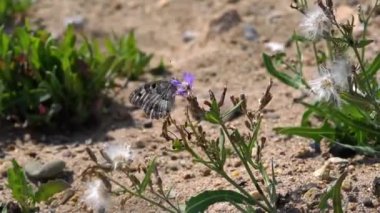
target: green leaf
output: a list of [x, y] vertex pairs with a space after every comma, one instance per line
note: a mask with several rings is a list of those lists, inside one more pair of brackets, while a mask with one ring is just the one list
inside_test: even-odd
[[145, 176], [139, 187], [138, 192], [139, 194], [143, 193], [151, 180], [151, 176], [155, 169], [156, 164], [155, 163], [155, 159], [153, 159], [150, 163], [147, 168], [147, 170], [145, 174]]
[[331, 199], [333, 200], [333, 207], [334, 213], [343, 213], [342, 205], [341, 198], [342, 200], [341, 191], [341, 187], [344, 180], [348, 173], [348, 170], [341, 174], [341, 175], [332, 185], [322, 197], [320, 202], [319, 207], [322, 212], [325, 212], [328, 206], [328, 200]]
[[7, 187], [11, 189], [13, 198], [18, 201], [23, 208], [28, 208], [32, 197], [33, 197], [33, 191], [32, 186], [28, 183], [23, 170], [18, 164], [17, 161], [13, 160], [12, 161], [13, 168], [8, 169], [7, 175], [8, 177], [8, 182]]
[[358, 40], [355, 44], [355, 47], [360, 48], [362, 48], [372, 43], [374, 40], [370, 40], [364, 39], [359, 41]]
[[335, 138], [336, 132], [333, 128], [331, 128], [326, 125], [323, 126], [319, 128], [305, 127], [281, 127], [273, 129], [278, 133], [281, 134], [291, 135], [295, 135], [303, 137], [310, 138], [318, 142], [319, 141], [324, 137], [332, 139]]
[[206, 191], [199, 194], [195, 196], [190, 198], [186, 203], [186, 207], [185, 212], [188, 213], [194, 213], [205, 212], [208, 208], [210, 206], [216, 203], [223, 202], [232, 202], [240, 204], [250, 204], [254, 206], [255, 202], [240, 194], [234, 191], [230, 190], [216, 190], [214, 191]]
[[40, 186], [36, 192], [34, 198], [36, 202], [46, 201], [47, 200], [54, 195], [70, 187], [70, 186], [66, 181], [62, 180], [54, 180], [46, 183], [40, 185]]
[[380, 68], [380, 52], [373, 61], [372, 63], [366, 71], [367, 75], [365, 76], [372, 76], [376, 75], [376, 74]]
[[219, 124], [222, 120], [221, 121], [220, 109], [216, 100], [214, 99], [211, 104], [210, 110], [205, 113], [205, 120], [211, 123], [215, 124]]
[[278, 79], [282, 82], [294, 88], [298, 89], [302, 85], [302, 81], [298, 80], [295, 79], [284, 73], [277, 71], [273, 64], [271, 59], [269, 55], [263, 54], [262, 57], [263, 55], [264, 64], [268, 72], [272, 75]]

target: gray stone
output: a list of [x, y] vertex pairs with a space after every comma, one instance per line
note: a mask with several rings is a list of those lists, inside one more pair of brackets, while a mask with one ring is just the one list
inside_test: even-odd
[[43, 164], [37, 161], [31, 161], [24, 166], [24, 169], [27, 175], [32, 178], [39, 179], [47, 179], [56, 177], [58, 174], [62, 172], [65, 167], [65, 162], [61, 160], [53, 160], [53, 161]]

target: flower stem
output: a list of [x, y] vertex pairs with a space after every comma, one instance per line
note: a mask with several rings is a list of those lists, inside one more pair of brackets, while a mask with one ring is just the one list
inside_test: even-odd
[[224, 123], [221, 123], [220, 125], [227, 136], [233, 148], [238, 155], [240, 159], [248, 173], [255, 187], [262, 197], [264, 201], [269, 209], [268, 211], [270, 212], [275, 211], [272, 207], [271, 203], [269, 201], [265, 195], [263, 191], [259, 185], [250, 168], [247, 162], [241, 154], [236, 145], [233, 141]]
[[174, 211], [157, 202], [153, 201], [153, 200], [142, 195], [137, 193], [130, 190], [122, 184], [117, 181], [106, 175], [102, 174], [102, 176], [103, 176], [112, 182], [120, 187], [128, 193], [132, 195], [140, 198], [158, 207], [159, 207], [164, 210], [171, 213], [178, 213], [181, 212], [176, 209], [176, 211]]

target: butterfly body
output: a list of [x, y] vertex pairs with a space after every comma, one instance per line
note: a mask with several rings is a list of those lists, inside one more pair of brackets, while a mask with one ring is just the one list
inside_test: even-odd
[[147, 83], [133, 91], [130, 96], [129, 99], [132, 104], [142, 109], [150, 118], [157, 119], [167, 116], [170, 112], [174, 105], [177, 87], [169, 81], [162, 80], [158, 80], [153, 82]]

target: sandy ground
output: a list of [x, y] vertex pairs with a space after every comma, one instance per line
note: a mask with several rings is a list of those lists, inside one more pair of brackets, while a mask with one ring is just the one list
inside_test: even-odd
[[[251, 110], [258, 106], [258, 100], [264, 92], [270, 78], [262, 64], [261, 55], [263, 51], [270, 53], [265, 47], [265, 43], [270, 41], [284, 43], [288, 40], [302, 17], [299, 13], [289, 7], [290, 1], [268, 0], [264, 1], [256, 0], [130, 0], [126, 1], [118, 0], [38, 0], [28, 14], [34, 24], [47, 30], [57, 37], [64, 31], [66, 18], [79, 17], [84, 19], [78, 30], [94, 38], [102, 38], [113, 34], [124, 35], [134, 29], [140, 48], [147, 52], [154, 53], [153, 67], [161, 59], [169, 66], [174, 76], [180, 77], [183, 70], [192, 72], [196, 77], [194, 91], [201, 100], [207, 98], [209, 89], [220, 92], [225, 84], [228, 88], [228, 95], [246, 94]], [[167, 187], [174, 186], [174, 195], [181, 203], [205, 189], [230, 188], [230, 186], [214, 173], [208, 174], [202, 166], [193, 163], [187, 154], [171, 152], [171, 145], [160, 137], [162, 121], [154, 121], [151, 129], [142, 126], [149, 121], [140, 110], [132, 110], [127, 98], [133, 89], [149, 80], [160, 78], [147, 74], [139, 82], [131, 82], [125, 90], [115, 99], [119, 104], [112, 106], [109, 113], [105, 114], [102, 124], [96, 128], [86, 128], [73, 132], [65, 132], [50, 134], [37, 133], [30, 131], [14, 131], [9, 126], [1, 127], [0, 142], [2, 150], [0, 158], [0, 200], [9, 200], [10, 196], [9, 190], [5, 187], [6, 173], [10, 159], [15, 158], [22, 165], [31, 159], [36, 159], [46, 162], [57, 158], [66, 161], [72, 186], [76, 192], [73, 198], [66, 203], [55, 208], [55, 212], [83, 212], [85, 208], [80, 202], [86, 184], [81, 181], [80, 174], [91, 162], [85, 152], [86, 147], [97, 150], [112, 142], [132, 145], [137, 161], [144, 162], [156, 156], [160, 172]], [[332, 182], [313, 177], [313, 172], [322, 166], [329, 157], [326, 146], [322, 146], [323, 154], [305, 158], [296, 157], [310, 147], [308, 140], [297, 138], [288, 138], [274, 133], [272, 127], [298, 125], [304, 108], [291, 100], [301, 95], [300, 91], [294, 91], [275, 80], [272, 92], [274, 97], [265, 114], [261, 135], [267, 137], [267, 145], [264, 150], [264, 162], [268, 164], [273, 159], [278, 182], [278, 192], [286, 198], [285, 204], [281, 206], [281, 212], [319, 211], [315, 204], [319, 199], [305, 197], [305, 193], [312, 187], [321, 192]], [[357, 156], [349, 160], [350, 170], [346, 184], [352, 184], [343, 193], [346, 212], [375, 212], [380, 211], [379, 201], [371, 194], [371, 185], [379, 170], [379, 159]], [[210, 33], [209, 24], [228, 10], [236, 10], [242, 20], [225, 33]], [[132, 198], [121, 208], [120, 202], [124, 198], [120, 196], [113, 199], [111, 212], [157, 212], [155, 208], [142, 201]], [[227, 172], [242, 174], [238, 178], [249, 180], [234, 156], [227, 165]], [[369, 33], [375, 41], [371, 51], [376, 53], [379, 36], [380, 17], [376, 17]], [[179, 97], [172, 116], [182, 121], [185, 101]], [[210, 208], [210, 212], [236, 212], [230, 205], [218, 205]], [[253, 40], [248, 40], [244, 33], [251, 26], [258, 32], [258, 37]], [[313, 61], [307, 55], [304, 60], [309, 60], [306, 70], [308, 76], [314, 76]], [[363, 205], [364, 199], [370, 199], [374, 205], [371, 209]], [[240, 119], [231, 122], [236, 126], [243, 126]], [[184, 34], [190, 35], [192, 41], [184, 42]], [[291, 46], [285, 50], [291, 55], [295, 53]], [[209, 132], [216, 133], [215, 128]], [[340, 1], [344, 6], [346, 1]]]

